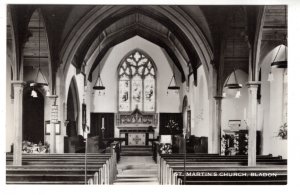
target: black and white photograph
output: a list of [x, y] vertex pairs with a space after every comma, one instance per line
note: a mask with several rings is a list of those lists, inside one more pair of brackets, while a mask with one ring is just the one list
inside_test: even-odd
[[[4, 98], [3, 115], [3, 186], [41, 186], [97, 185], [101, 194], [101, 185], [150, 185], [154, 187], [160, 185], [185, 186], [196, 185], [198, 190], [203, 186], [270, 186], [287, 187], [290, 181], [289, 159], [300, 150], [288, 152], [290, 108], [289, 96], [299, 89], [297, 85], [292, 90], [288, 90], [291, 81], [288, 69], [288, 51], [290, 42], [290, 10], [296, 9], [286, 1], [267, 1], [255, 4], [245, 4], [241, 1], [227, 4], [215, 2], [170, 3], [126, 4], [113, 4], [98, 2], [65, 3], [50, 2], [7, 2], [3, 5], [4, 17], [2, 44], [6, 52], [0, 55], [3, 59], [3, 86], [1, 94]], [[296, 127], [290, 131], [300, 131]], [[292, 67], [298, 64], [290, 63]]]

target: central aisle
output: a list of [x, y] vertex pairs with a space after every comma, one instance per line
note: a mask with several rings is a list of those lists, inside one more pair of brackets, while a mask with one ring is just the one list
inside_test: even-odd
[[153, 160], [151, 156], [122, 156], [119, 163], [117, 165], [118, 172], [116, 180], [114, 181], [114, 185], [157, 185], [159, 184], [158, 179], [158, 170], [157, 165]]

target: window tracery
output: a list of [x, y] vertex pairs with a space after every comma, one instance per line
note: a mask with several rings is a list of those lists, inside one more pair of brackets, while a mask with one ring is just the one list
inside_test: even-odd
[[118, 74], [119, 78], [119, 101], [118, 110], [122, 112], [131, 111], [137, 108], [142, 111], [149, 112], [154, 112], [156, 103], [156, 93], [155, 95], [156, 87], [156, 69], [152, 59], [145, 54], [139, 50], [134, 50], [122, 60], [119, 66]]

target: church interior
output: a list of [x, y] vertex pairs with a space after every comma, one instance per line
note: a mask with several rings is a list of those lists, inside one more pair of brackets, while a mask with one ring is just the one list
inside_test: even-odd
[[287, 185], [287, 102], [288, 98], [287, 49], [287, 28], [288, 6], [283, 5], [43, 5], [9, 4], [6, 8], [7, 21], [6, 28], [6, 184], [96, 184], [107, 185], [128, 184], [191, 185], [222, 184], [227, 185], [247, 184], [260, 185], [268, 184]]

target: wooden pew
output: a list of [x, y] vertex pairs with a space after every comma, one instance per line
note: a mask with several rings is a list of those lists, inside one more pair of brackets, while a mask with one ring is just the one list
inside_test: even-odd
[[[279, 176], [272, 180], [257, 178], [257, 181], [250, 179], [254, 177], [232, 177], [236, 180], [231, 180], [225, 177], [220, 177], [208, 176], [204, 177], [203, 175], [199, 176], [195, 175], [187, 177], [186, 176], [187, 180], [186, 184], [234, 184], [235, 181], [238, 184], [286, 184], [287, 173], [286, 168], [287, 160], [280, 157], [273, 157], [269, 155], [261, 155], [257, 157], [257, 167], [254, 167], [245, 174], [257, 173], [253, 168], [257, 168], [263, 169], [259, 171], [269, 171], [269, 173], [275, 172]], [[191, 173], [195, 173], [199, 172], [204, 173], [209, 173], [210, 168], [215, 169], [217, 168], [223, 171], [230, 173], [230, 168], [242, 168], [243, 171], [244, 168], [249, 169], [246, 165], [247, 165], [247, 156], [216, 156], [188, 154], [185, 162], [186, 168]], [[159, 166], [160, 184], [180, 184], [183, 178], [182, 176], [183, 168], [184, 164], [183, 155], [177, 154], [171, 154], [167, 155], [162, 155], [158, 158]], [[278, 168], [284, 170], [281, 170], [280, 174], [276, 172], [278, 172]], [[267, 169], [272, 166], [272, 171]], [[220, 172], [215, 172], [218, 174]]]
[[[186, 168], [186, 185], [203, 185], [201, 184], [210, 185], [287, 185], [287, 167], [285, 166], [251, 167], [238, 167], [196, 167], [192, 168], [190, 167]], [[184, 171], [182, 167], [172, 167], [170, 171], [171, 171], [171, 177], [173, 177], [173, 183], [183, 184], [184, 176]]]
[[23, 154], [22, 162], [23, 166], [12, 166], [12, 154], [7, 154], [7, 171], [7, 184], [85, 184], [85, 167], [87, 167], [87, 176], [89, 184], [112, 184], [116, 175], [116, 169], [117, 155], [114, 149], [117, 148], [118, 143], [116, 142], [111, 145], [111, 154], [87, 154], [87, 161], [85, 165], [85, 154], [80, 154], [76, 153], [70, 154]]
[[[32, 168], [26, 169], [23, 168], [17, 169], [14, 166], [13, 168], [7, 167], [6, 177], [7, 181], [7, 184], [73, 184], [84, 184], [85, 182], [85, 171], [84, 169], [66, 168], [53, 169], [47, 166], [47, 170], [44, 170]], [[94, 179], [95, 173], [99, 174], [94, 170], [88, 169], [87, 174], [87, 178], [89, 179], [93, 179], [92, 183], [96, 183], [96, 181], [94, 182], [95, 177]]]
[[[77, 180], [81, 180], [84, 184], [85, 177], [84, 179], [85, 173], [85, 162], [83, 161], [65, 160], [61, 162], [56, 162], [52, 160], [48, 161], [44, 159], [40, 160], [31, 159], [33, 160], [26, 161], [28, 165], [18, 166], [7, 165], [7, 183], [13, 183], [13, 181], [18, 181], [18, 183], [22, 183], [22, 179], [21, 181], [17, 179], [21, 176], [25, 177], [28, 184], [30, 180], [33, 183], [39, 183], [40, 180], [47, 184], [46, 180], [48, 180], [48, 183], [53, 183], [57, 184], [58, 180], [61, 180], [63, 185], [64, 181], [68, 181], [71, 179], [66, 179], [66, 177], [70, 177], [70, 175], [74, 175], [77, 179], [73, 178], [72, 180], [75, 184], [78, 183]], [[109, 158], [105, 157], [101, 163], [99, 160], [95, 162], [87, 162], [87, 173], [90, 174], [91, 171], [99, 177], [95, 178], [93, 175], [88, 175], [88, 177], [96, 179], [97, 184], [109, 184], [110, 182], [109, 177], [112, 172], [111, 171], [109, 165], [110, 165]], [[50, 178], [56, 175], [60, 176], [56, 179]], [[43, 175], [43, 180], [41, 178]], [[77, 176], [80, 175], [80, 177]]]

